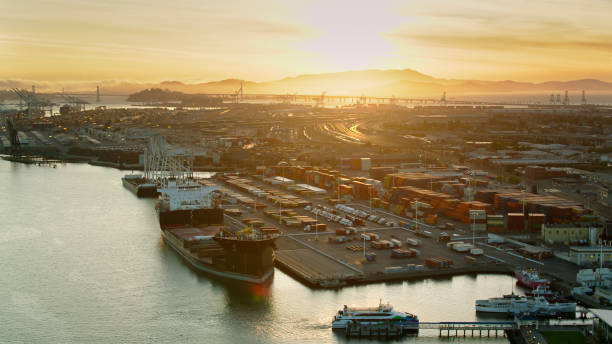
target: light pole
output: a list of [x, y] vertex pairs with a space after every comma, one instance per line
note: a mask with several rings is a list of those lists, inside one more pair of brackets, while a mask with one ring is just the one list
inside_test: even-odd
[[523, 189], [522, 192], [522, 208], [523, 218], [525, 215], [525, 189]]
[[418, 233], [418, 199], [415, 199], [415, 229]]
[[474, 211], [471, 211], [471, 215], [473, 219], [472, 224], [472, 237], [473, 241], [472, 246], [475, 246], [475, 232], [476, 216]]
[[341, 176], [341, 171], [342, 163], [340, 163], [340, 167], [338, 177], [338, 203], [340, 203], [340, 192]]
[[[282, 224], [282, 197], [280, 196], [278, 196], [279, 208], [279, 224], [283, 225]], [[281, 166], [281, 173], [283, 177], [283, 181], [284, 179], [284, 166]]]
[[372, 187], [370, 184], [369, 191], [369, 201], [370, 215], [372, 215]]
[[319, 212], [315, 213], [316, 218], [315, 221], [315, 240], [319, 241], [318, 240], [318, 213]]
[[366, 257], [365, 242], [366, 240], [364, 235], [362, 233], [363, 245], [363, 254], [364, 258]]

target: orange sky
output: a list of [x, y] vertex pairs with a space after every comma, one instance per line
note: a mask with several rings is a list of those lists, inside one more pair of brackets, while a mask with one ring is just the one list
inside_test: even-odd
[[591, 78], [612, 81], [612, 2], [607, 0], [485, 1], [464, 0], [460, 1], [351, 1], [271, 0], [260, 2], [238, 0], [216, 1], [189, 0], [163, 1], [158, 0], [140, 1], [21, 0], [0, 2], [0, 79], [15, 79], [49, 81], [78, 81], [115, 80], [150, 81], [175, 80], [194, 82], [235, 78], [263, 81], [302, 74], [368, 69], [397, 69], [410, 68], [435, 77], [468, 79], [537, 81]]

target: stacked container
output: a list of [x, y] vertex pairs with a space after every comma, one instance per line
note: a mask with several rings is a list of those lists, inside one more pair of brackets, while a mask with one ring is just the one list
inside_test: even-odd
[[508, 231], [524, 231], [525, 227], [524, 214], [520, 213], [508, 213], [506, 218], [506, 222], [505, 229]]
[[482, 210], [470, 210], [469, 215], [469, 222], [470, 230], [474, 231], [475, 232], [486, 232], [487, 228], [487, 216], [486, 211]]
[[528, 220], [528, 230], [534, 232], [540, 232], [542, 228], [542, 225], [546, 224], [546, 215], [544, 214], [533, 213], [529, 213]]
[[504, 229], [504, 215], [488, 215], [487, 218], [487, 230], [492, 232], [503, 231]]
[[427, 258], [425, 261], [426, 265], [431, 268], [449, 268], [453, 264], [452, 260], [446, 259], [448, 258], [438, 257], [434, 257], [432, 258]]

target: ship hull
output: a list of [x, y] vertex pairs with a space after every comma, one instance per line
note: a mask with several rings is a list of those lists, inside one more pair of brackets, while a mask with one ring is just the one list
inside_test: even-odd
[[517, 278], [517, 282], [518, 284], [531, 289], [535, 289], [539, 287], [540, 286], [546, 286], [550, 285], [550, 283], [546, 281], [536, 281], [527, 279], [523, 276], [517, 273], [515, 276]]
[[134, 193], [137, 197], [142, 198], [156, 198], [159, 194], [157, 190], [157, 185], [150, 183], [140, 183], [135, 180], [130, 180], [122, 177], [122, 183], [124, 187]]
[[159, 214], [159, 220], [161, 228], [170, 227], [175, 227], [189, 225], [195, 226], [200, 225], [219, 225], [224, 223], [223, 210], [214, 208], [212, 209], [177, 210], [171, 211], [160, 209]]
[[[401, 326], [403, 330], [408, 333], [419, 333], [419, 321], [402, 321]], [[353, 320], [338, 320], [332, 322], [332, 330], [337, 330], [339, 331], [346, 330], [348, 326]], [[374, 324], [389, 321], [389, 319], [376, 319], [378, 320], [363, 321], [359, 320], [360, 322], [365, 323], [369, 323]]]
[[235, 280], [257, 284], [263, 284], [270, 280], [274, 273], [274, 268], [269, 269], [259, 276], [253, 276], [231, 272], [220, 268], [212, 264], [209, 264], [199, 259], [187, 250], [183, 248], [179, 240], [178, 240], [164, 230], [162, 230], [162, 236], [167, 245], [171, 247], [175, 251], [188, 263], [196, 270], [206, 274], [212, 275], [226, 279]]

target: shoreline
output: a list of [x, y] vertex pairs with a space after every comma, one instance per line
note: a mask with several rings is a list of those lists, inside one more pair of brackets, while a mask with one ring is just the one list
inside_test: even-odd
[[504, 264], [485, 264], [452, 268], [429, 269], [418, 271], [410, 271], [392, 274], [379, 273], [375, 273], [360, 275], [354, 275], [339, 279], [321, 279], [309, 278], [291, 265], [278, 258], [275, 261], [275, 267], [312, 289], [342, 289], [343, 287], [393, 282], [410, 281], [421, 281], [430, 278], [441, 278], [467, 275], [490, 274], [494, 274], [513, 275], [513, 270], [508, 266]]

